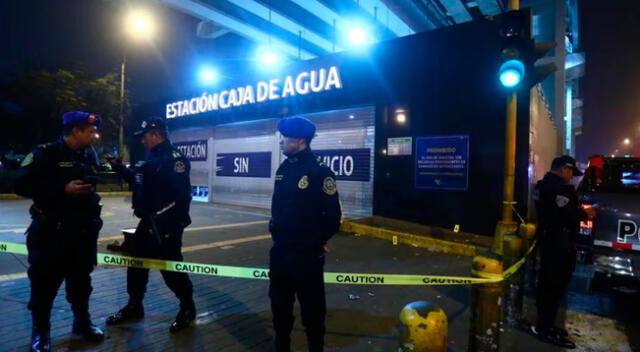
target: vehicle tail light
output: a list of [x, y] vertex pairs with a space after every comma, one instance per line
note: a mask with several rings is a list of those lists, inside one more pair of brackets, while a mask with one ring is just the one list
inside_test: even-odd
[[[580, 231], [579, 231], [581, 235], [590, 236], [592, 235], [593, 223], [593, 216], [589, 216], [588, 219], [580, 222]], [[582, 203], [581, 205], [582, 209], [586, 209], [592, 207], [593, 205], [589, 203]]]
[[591, 220], [587, 220], [585, 221], [581, 221], [580, 224], [580, 234], [583, 235], [587, 236], [591, 236], [592, 232], [593, 225], [593, 221]]

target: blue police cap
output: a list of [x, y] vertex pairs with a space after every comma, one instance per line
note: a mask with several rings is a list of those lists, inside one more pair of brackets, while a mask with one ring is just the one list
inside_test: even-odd
[[93, 113], [84, 112], [78, 111], [70, 111], [63, 114], [62, 118], [62, 122], [63, 126], [67, 126], [81, 124], [90, 124], [99, 127], [101, 123], [101, 116], [97, 114]]
[[165, 120], [159, 117], [150, 117], [142, 122], [140, 130], [134, 132], [134, 136], [140, 136], [147, 132], [155, 129], [164, 131], [166, 134], [167, 130], [167, 126]]
[[303, 138], [312, 139], [315, 135], [316, 130], [316, 126], [309, 120], [303, 117], [287, 117], [279, 121], [277, 127], [278, 131], [285, 137], [298, 138]]

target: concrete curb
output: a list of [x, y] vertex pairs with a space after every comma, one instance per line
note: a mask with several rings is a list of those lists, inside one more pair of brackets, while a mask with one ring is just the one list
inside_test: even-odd
[[[98, 194], [102, 197], [129, 197], [133, 194], [130, 192], [98, 192]], [[27, 199], [17, 195], [9, 193], [10, 194], [0, 194], [0, 200], [14, 200]]]
[[391, 241], [396, 237], [398, 243], [406, 244], [448, 254], [473, 257], [480, 253], [485, 252], [487, 249], [474, 245], [437, 239], [421, 235], [419, 235], [362, 224], [350, 221], [344, 221], [339, 229], [344, 232], [353, 233], [386, 240]]

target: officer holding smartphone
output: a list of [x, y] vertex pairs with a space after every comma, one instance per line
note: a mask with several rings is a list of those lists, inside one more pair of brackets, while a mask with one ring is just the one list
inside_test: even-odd
[[102, 341], [104, 337], [103, 331], [91, 323], [89, 312], [89, 298], [92, 291], [90, 274], [97, 263], [97, 240], [99, 231], [102, 227], [100, 198], [95, 191], [97, 181], [98, 159], [92, 145], [101, 120], [100, 115], [72, 110], [63, 115], [63, 137], [55, 142], [38, 146], [25, 157], [14, 184], [16, 194], [33, 200], [30, 211], [33, 220], [26, 233], [29, 265], [28, 272], [31, 288], [29, 307], [32, 313], [33, 326], [31, 345], [31, 351], [51, 351], [50, 328], [50, 315], [54, 299], [61, 284], [65, 280], [67, 297], [74, 315], [73, 332], [88, 340], [96, 342]]

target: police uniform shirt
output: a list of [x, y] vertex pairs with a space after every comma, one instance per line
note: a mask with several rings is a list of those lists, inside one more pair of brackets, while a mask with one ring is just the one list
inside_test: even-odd
[[97, 176], [98, 168], [98, 158], [92, 147], [79, 150], [73, 150], [61, 139], [53, 143], [38, 146], [23, 160], [21, 168], [15, 180], [15, 192], [19, 195], [33, 199], [35, 206], [45, 213], [63, 216], [95, 216], [96, 207], [99, 207], [100, 198], [95, 191], [95, 184], [92, 192], [86, 195], [65, 195], [65, 187], [71, 180], [80, 180], [84, 181], [87, 176]]
[[540, 243], [543, 247], [561, 249], [572, 249], [574, 248], [579, 228], [580, 221], [585, 219], [586, 215], [579, 206], [577, 194], [573, 186], [569, 184], [564, 184], [560, 176], [553, 173], [547, 173], [543, 179], [536, 184], [533, 197], [536, 203], [536, 207], [541, 233]]
[[126, 180], [133, 185], [133, 195], [132, 206], [136, 214], [140, 217], [152, 215], [158, 215], [158, 221], [164, 223], [159, 225], [168, 225], [172, 223], [185, 227], [191, 223], [189, 212], [191, 199], [190, 164], [184, 155], [171, 145], [170, 141], [166, 140], [149, 151], [145, 160], [139, 162], [131, 169], [127, 169], [122, 166], [118, 169]]
[[340, 224], [341, 212], [334, 173], [318, 160], [311, 151], [307, 149], [285, 160], [277, 170], [272, 205], [272, 218], [270, 224], [270, 229], [274, 243], [274, 248], [294, 248], [302, 252], [322, 252], [322, 247], [332, 235], [338, 231]]

